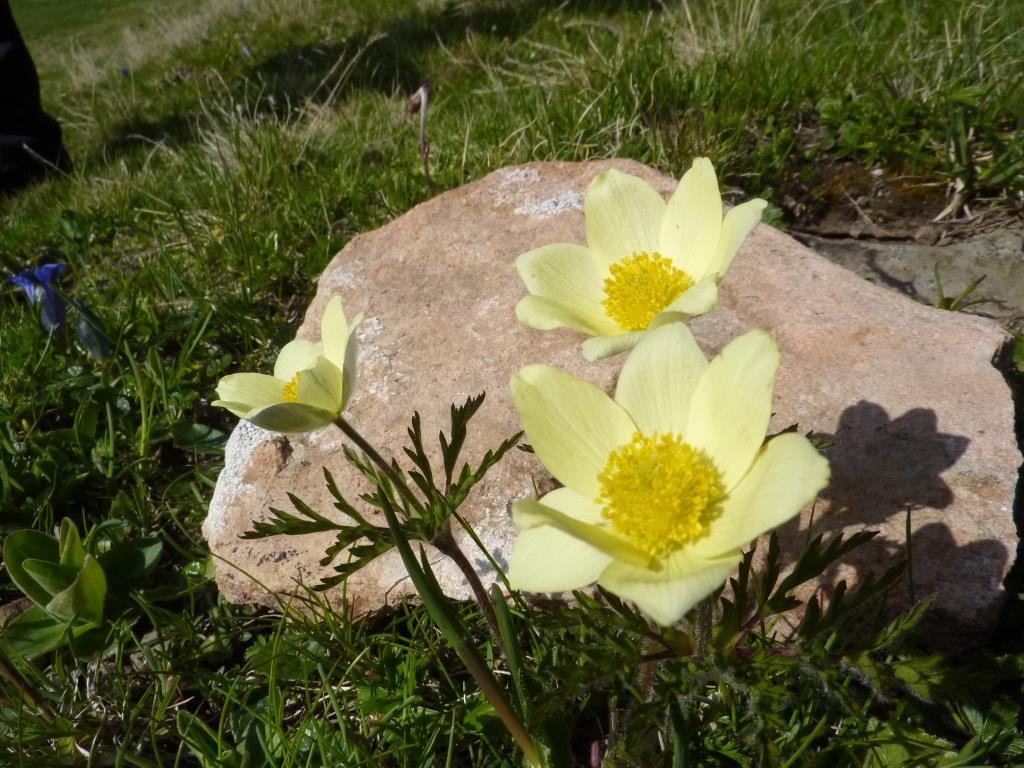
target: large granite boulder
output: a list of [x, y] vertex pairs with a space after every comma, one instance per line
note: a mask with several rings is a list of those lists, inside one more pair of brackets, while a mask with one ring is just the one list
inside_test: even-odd
[[[1017, 538], [1011, 512], [1020, 457], [1014, 436], [1012, 396], [993, 362], [1006, 336], [990, 319], [932, 309], [870, 284], [763, 224], [747, 240], [722, 284], [719, 308], [691, 325], [709, 356], [748, 328], [767, 328], [783, 350], [773, 426], [827, 435], [833, 478], [814, 511], [812, 533], [874, 529], [881, 533], [816, 586], [827, 594], [839, 578], [855, 581], [867, 573], [880, 573], [905, 554], [908, 517], [912, 536], [914, 599], [935, 594], [934, 617], [954, 636], [973, 637], [992, 624], [1000, 607], [1003, 579], [1015, 555]], [[473, 423], [463, 456], [474, 460], [520, 428], [506, 387], [510, 375], [527, 362], [550, 363], [611, 390], [623, 356], [590, 365], [582, 359], [575, 331], [538, 332], [517, 323], [513, 309], [524, 290], [512, 266], [517, 254], [548, 242], [583, 240], [582, 195], [597, 172], [613, 167], [644, 177], [667, 195], [676, 181], [635, 162], [616, 160], [584, 163], [536, 163], [502, 170], [422, 204], [381, 229], [354, 238], [326, 269], [297, 337], [319, 338], [319, 319], [330, 296], [341, 295], [348, 315], [364, 311], [358, 386], [347, 411], [350, 420], [387, 455], [400, 456], [411, 414], [420, 411], [426, 436], [447, 427], [449, 405], [485, 390], [488, 398]], [[318, 565], [330, 535], [248, 540], [239, 537], [274, 506], [290, 510], [289, 490], [323, 513], [334, 512], [321, 470], [326, 465], [353, 498], [366, 487], [342, 457], [343, 436], [332, 426], [306, 436], [278, 437], [242, 421], [232, 435], [204, 530], [216, 559], [217, 581], [228, 600], [270, 604], [331, 572]], [[509, 505], [551, 482], [533, 454], [513, 450], [472, 493], [462, 510], [498, 562], [504, 564], [514, 537]], [[414, 592], [394, 551], [349, 579], [346, 598], [357, 615]], [[809, 510], [780, 530], [788, 557], [798, 553], [807, 536]], [[452, 596], [469, 596], [458, 570], [434, 552], [438, 578]], [[487, 583], [494, 579], [486, 560], [461, 532], [456, 537]], [[907, 605], [910, 591], [904, 585], [893, 590], [894, 605]], [[329, 594], [340, 605], [342, 589]]]

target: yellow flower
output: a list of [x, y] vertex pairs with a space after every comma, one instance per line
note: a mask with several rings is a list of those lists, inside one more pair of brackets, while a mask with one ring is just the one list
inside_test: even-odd
[[576, 589], [595, 582], [634, 603], [661, 625], [670, 625], [723, 583], [740, 559], [740, 547], [797, 514], [828, 482], [829, 466], [804, 436], [788, 432], [763, 443], [771, 414], [774, 379], [779, 361], [778, 349], [766, 332], [754, 331], [737, 338], [709, 363], [684, 324], [675, 322], [650, 332], [629, 356], [622, 369], [613, 399], [594, 386], [550, 366], [528, 365], [512, 377], [511, 390], [529, 440], [541, 461], [563, 486], [539, 499], [516, 502], [512, 519], [520, 530], [510, 558], [509, 578], [513, 587], [538, 593]]
[[565, 326], [593, 336], [581, 345], [587, 360], [597, 360], [635, 346], [646, 330], [708, 312], [717, 304], [717, 287], [742, 242], [759, 221], [767, 202], [756, 198], [734, 207], [724, 216], [715, 170], [707, 158], [697, 158], [667, 203], [656, 190], [640, 178], [613, 170], [600, 173], [589, 186], [584, 203], [587, 247], [566, 243], [552, 244], [521, 254], [515, 265], [530, 294], [519, 302], [516, 309], [520, 322], [542, 331]]
[[350, 326], [345, 318], [340, 299], [334, 296], [326, 307], [321, 325], [321, 342], [293, 340], [282, 349], [276, 361], [273, 376], [254, 373], [237, 373], [222, 378], [217, 387], [218, 400], [212, 403], [269, 430], [289, 433], [309, 431], [333, 422], [343, 409], [351, 395], [356, 376], [356, 345], [353, 333], [362, 316], [357, 316]]

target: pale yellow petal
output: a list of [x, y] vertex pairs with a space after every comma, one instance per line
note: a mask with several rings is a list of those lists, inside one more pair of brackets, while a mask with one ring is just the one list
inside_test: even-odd
[[708, 363], [689, 330], [683, 323], [672, 323], [647, 333], [624, 363], [616, 386], [615, 400], [631, 415], [641, 432], [649, 435], [655, 432], [685, 435], [687, 414], [692, 393]]
[[715, 256], [723, 220], [721, 198], [714, 168], [708, 158], [696, 158], [668, 202], [660, 231], [660, 246], [662, 254], [673, 261], [676, 266], [698, 281], [706, 275]]
[[554, 490], [544, 495], [539, 501], [543, 505], [562, 512], [582, 522], [598, 525], [605, 524], [605, 520], [602, 514], [602, 507], [595, 501], [583, 496], [569, 488], [563, 487]]
[[271, 431], [287, 433], [307, 432], [321, 427], [333, 422], [336, 415], [334, 412], [320, 409], [313, 406], [301, 403], [280, 403], [255, 410], [246, 415], [247, 419], [258, 426]]
[[594, 362], [630, 349], [634, 348], [648, 331], [637, 331], [608, 336], [596, 336], [583, 342], [581, 346], [583, 357], [590, 362]]
[[343, 382], [341, 409], [344, 409], [352, 394], [356, 385], [358, 368], [358, 342], [355, 331], [363, 316], [359, 314], [353, 321], [349, 329], [344, 351], [344, 366], [342, 370]]
[[798, 514], [829, 482], [829, 464], [802, 434], [787, 433], [773, 438], [755, 460], [749, 472], [729, 494], [719, 517], [712, 522], [708, 535], [693, 544], [693, 551], [704, 556], [712, 556], [743, 546]]
[[342, 371], [332, 362], [322, 356], [317, 356], [313, 366], [300, 372], [297, 387], [297, 394], [299, 402], [324, 411], [332, 412], [336, 415], [340, 412], [343, 398], [343, 380]]
[[307, 340], [296, 339], [290, 342], [283, 347], [275, 363], [274, 376], [284, 382], [290, 381], [296, 373], [313, 365], [317, 357], [321, 355], [322, 349], [321, 345]]
[[245, 418], [247, 414], [254, 410], [251, 405], [244, 403], [222, 400], [218, 399], [211, 402], [212, 406], [226, 409], [234, 415], [240, 418]]
[[778, 348], [765, 331], [752, 331], [733, 340], [713, 359], [695, 388], [688, 417], [688, 433], [683, 437], [694, 446], [705, 451], [721, 473], [726, 490], [731, 490], [746, 473], [763, 442], [771, 414], [774, 380], [780, 358]]
[[586, 193], [584, 204], [587, 243], [608, 264], [639, 252], [654, 253], [659, 249], [659, 236], [665, 203], [661, 195], [642, 179], [613, 169], [599, 174], [590, 185]]
[[643, 567], [651, 562], [650, 556], [616, 533], [609, 526], [588, 523], [534, 500], [524, 500], [513, 504], [512, 516], [514, 524], [522, 531], [546, 527], [553, 527], [588, 544], [611, 558]]
[[755, 198], [734, 207], [726, 214], [722, 226], [721, 236], [719, 240], [714, 259], [708, 270], [709, 274], [717, 275], [719, 280], [725, 274], [741, 244], [760, 221], [767, 204], [764, 200]]
[[597, 476], [604, 468], [611, 451], [630, 440], [637, 429], [626, 412], [595, 386], [549, 366], [531, 365], [522, 369], [511, 378], [510, 386], [513, 400], [520, 413], [527, 438], [545, 467], [564, 485], [589, 498], [598, 497]]
[[603, 306], [604, 294], [603, 284], [607, 272], [589, 249], [578, 245], [565, 243], [545, 246], [525, 253], [518, 257], [516, 264], [517, 271], [530, 293], [550, 300], [583, 321], [596, 333], [607, 334], [617, 331], [617, 324], [608, 317]]
[[717, 305], [718, 295], [717, 282], [714, 276], [709, 276], [696, 283], [652, 319], [648, 328], [656, 328], [669, 323], [684, 321], [696, 316], [710, 312]]
[[694, 605], [721, 587], [740, 559], [740, 552], [733, 552], [716, 559], [703, 559], [684, 549], [669, 555], [661, 570], [653, 570], [615, 561], [607, 567], [598, 580], [599, 584], [616, 595], [630, 600], [660, 625], [669, 626], [680, 620]]
[[525, 325], [540, 330], [549, 330], [559, 328], [569, 328], [589, 334], [597, 334], [597, 329], [567, 308], [551, 299], [538, 296], [529, 295], [522, 298], [516, 305], [516, 318]]
[[245, 407], [245, 411], [282, 401], [282, 389], [285, 383], [275, 377], [263, 374], [253, 373], [238, 373], [226, 376], [221, 379], [217, 387], [218, 403], [223, 402], [235, 403]]
[[350, 332], [349, 326], [344, 313], [340, 296], [333, 296], [329, 301], [324, 311], [321, 323], [322, 355], [341, 369], [345, 360], [345, 348]]
[[509, 560], [508, 575], [512, 588], [533, 592], [558, 592], [577, 589], [593, 583], [611, 561], [611, 557], [582, 540], [551, 526], [545, 525], [520, 531], [515, 541]]

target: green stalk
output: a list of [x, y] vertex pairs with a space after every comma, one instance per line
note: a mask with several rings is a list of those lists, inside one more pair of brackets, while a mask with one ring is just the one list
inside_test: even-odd
[[379, 488], [379, 499], [397, 548], [412, 581], [432, 618], [456, 652], [471, 675], [531, 764], [540, 767], [543, 763], [530, 737], [522, 723], [511, 707], [487, 666], [467, 637], [459, 619], [449, 607], [440, 588], [430, 571], [421, 549], [422, 564], [418, 562], [407, 539], [401, 529], [395, 512], [383, 490]]
[[[494, 636], [500, 639], [500, 632], [494, 610], [484, 587], [472, 565], [455, 542], [450, 529], [450, 523], [445, 523], [444, 527], [438, 532], [431, 543], [452, 560], [460, 570], [474, 594], [476, 600]], [[416, 508], [422, 506], [405, 481], [381, 455], [343, 416], [339, 415], [335, 421], [336, 425], [377, 465], [400, 494]]]
[[695, 658], [706, 661], [711, 649], [713, 614], [713, 607], [712, 598], [708, 597], [698, 602], [695, 608], [694, 633], [694, 647], [693, 654]]

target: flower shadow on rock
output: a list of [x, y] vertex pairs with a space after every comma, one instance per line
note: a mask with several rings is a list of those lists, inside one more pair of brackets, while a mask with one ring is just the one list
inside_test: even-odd
[[[915, 528], [912, 544], [915, 601], [935, 592], [940, 593], [925, 625], [943, 626], [942, 642], [959, 643], [978, 630], [965, 626], [962, 633], [954, 625], [968, 623], [977, 617], [958, 616], [944, 608], [945, 600], [990, 605], [1001, 588], [1000, 580], [1009, 554], [1004, 543], [994, 539], [980, 539], [958, 546], [950, 526], [933, 518], [955, 502], [954, 492], [942, 476], [966, 453], [970, 438], [940, 431], [935, 411], [925, 408], [912, 408], [894, 419], [877, 403], [862, 401], [843, 411], [834, 434], [817, 434], [829, 444], [823, 451], [829, 459], [832, 472], [829, 485], [822, 491], [811, 534], [830, 536], [843, 531], [876, 530], [885, 525], [890, 531], [844, 557], [843, 564], [854, 570], [851, 586], [871, 574], [878, 576], [908, 556], [903, 531], [908, 511], [916, 527], [915, 510], [933, 519]], [[796, 560], [808, 536], [795, 519], [778, 530], [787, 560]], [[911, 599], [907, 580], [903, 578], [889, 594], [890, 607], [906, 608]], [[823, 575], [821, 585], [824, 595], [830, 596], [843, 575], [834, 567]]]
[[820, 496], [831, 502], [831, 510], [824, 525], [831, 529], [853, 524], [862, 524], [869, 527], [881, 524], [894, 515], [904, 515], [908, 506], [912, 509], [923, 507], [944, 509], [954, 502], [953, 492], [941, 475], [955, 464], [965, 452], [969, 443], [969, 438], [939, 431], [936, 413], [931, 409], [915, 408], [894, 419], [878, 404], [862, 401], [843, 412], [834, 435], [823, 435], [834, 443], [825, 451], [832, 467], [831, 481]]

